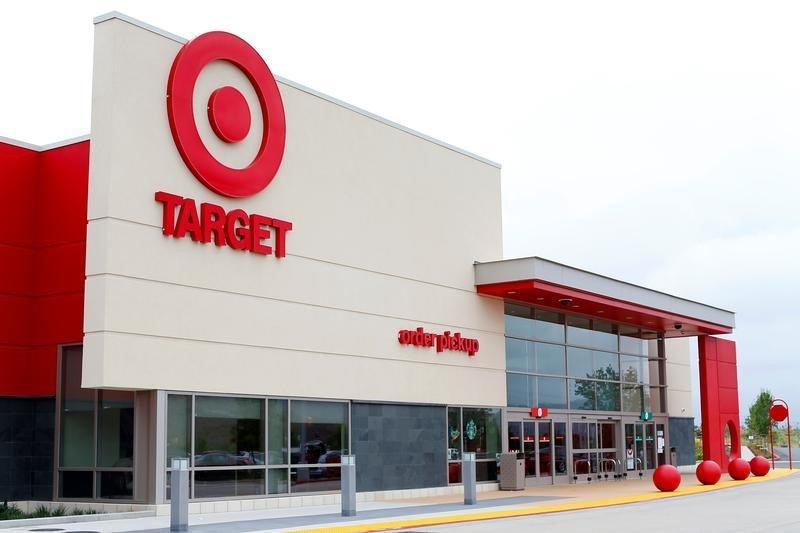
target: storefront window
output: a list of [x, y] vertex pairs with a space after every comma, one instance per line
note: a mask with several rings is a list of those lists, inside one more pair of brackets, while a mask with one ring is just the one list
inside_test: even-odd
[[562, 378], [542, 377], [536, 377], [537, 383], [538, 395], [537, 402], [531, 406], [544, 406], [555, 409], [567, 409], [566, 379]]
[[348, 424], [347, 419], [347, 404], [338, 402], [304, 401], [291, 401], [291, 464], [298, 464], [340, 463], [341, 455], [347, 453]]
[[461, 409], [452, 407], [448, 409], [448, 460], [461, 460]]
[[499, 409], [463, 408], [463, 422], [464, 452], [476, 452], [476, 459], [495, 459], [495, 454], [501, 452], [501, 413]]
[[288, 464], [288, 400], [278, 399], [268, 399], [268, 452], [269, 464], [276, 465]]
[[565, 351], [564, 346], [544, 343], [533, 343], [535, 358], [535, 367], [531, 370], [539, 374], [547, 374], [559, 376], [566, 376]]
[[215, 469], [213, 470], [199, 470], [194, 472], [194, 482], [195, 498], [207, 498], [263, 495], [265, 484], [264, 480], [265, 470], [261, 469]]
[[525, 374], [516, 374], [506, 373], [507, 383], [507, 391], [508, 405], [516, 407], [531, 407], [536, 405], [536, 377]]
[[[97, 466], [106, 467], [132, 467], [133, 459], [133, 437], [134, 421], [133, 392], [121, 391], [101, 390], [99, 396], [97, 448], [98, 453]], [[111, 478], [118, 479], [113, 476], [108, 476], [107, 484], [111, 484]]]
[[[251, 398], [196, 396], [195, 433], [195, 449], [194, 466], [231, 466], [264, 464], [264, 400]], [[200, 487], [196, 477], [196, 491]]]
[[[94, 450], [93, 439], [94, 434], [95, 390], [81, 388], [82, 364], [82, 346], [76, 346], [64, 347], [62, 352], [61, 415], [61, 426], [60, 467], [94, 467], [93, 454]], [[64, 482], [69, 483], [73, 476], [66, 476]], [[91, 488], [91, 473], [88, 477]], [[65, 487], [68, 492], [70, 487]]]
[[191, 397], [186, 395], [169, 395], [167, 403], [167, 466], [171, 465], [172, 458], [189, 458], [191, 454]]
[[595, 402], [596, 394], [594, 381], [586, 380], [581, 380], [569, 379], [569, 405], [571, 409], [580, 410], [595, 410]]
[[133, 499], [134, 433], [134, 393], [125, 391], [82, 389], [81, 385], [82, 369], [82, 346], [62, 347], [61, 358], [61, 378], [59, 396], [59, 416], [60, 432], [58, 464], [58, 497], [72, 499]]
[[476, 481], [493, 481], [497, 479], [497, 456], [502, 450], [501, 410], [488, 408], [471, 408], [449, 407], [448, 412], [448, 479], [449, 483], [461, 483], [461, 450], [475, 453], [477, 461], [476, 468]]

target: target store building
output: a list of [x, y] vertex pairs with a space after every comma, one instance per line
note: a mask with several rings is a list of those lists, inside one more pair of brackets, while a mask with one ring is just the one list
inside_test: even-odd
[[5, 199], [0, 251], [0, 499], [88, 501], [153, 505], [168, 502], [171, 458], [190, 457], [192, 509], [259, 508], [298, 496], [302, 503], [333, 503], [340, 489], [339, 466], [343, 453], [356, 455], [358, 490], [365, 499], [458, 492], [463, 452], [476, 452], [481, 488], [496, 488], [500, 452], [524, 453], [526, 484], [565, 483], [645, 473], [665, 462], [694, 463], [689, 342], [698, 342], [705, 454], [726, 464], [726, 445], [738, 450], [739, 421], [735, 343], [717, 336], [733, 332], [732, 312], [536, 257], [503, 260], [499, 165], [271, 74], [259, 53], [238, 36], [214, 31], [188, 41], [115, 12], [96, 18], [91, 135], [42, 148], [7, 139], [0, 140], [0, 191]]

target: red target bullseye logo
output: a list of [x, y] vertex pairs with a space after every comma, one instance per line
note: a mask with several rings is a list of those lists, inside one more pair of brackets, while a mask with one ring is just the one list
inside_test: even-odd
[[[286, 130], [283, 103], [274, 77], [262, 58], [248, 43], [236, 36], [225, 32], [209, 32], [198, 37], [184, 45], [175, 58], [170, 72], [167, 89], [167, 108], [170, 126], [176, 146], [184, 162], [193, 174], [208, 188], [222, 195], [239, 198], [250, 196], [264, 189], [274, 177], [281, 163], [284, 151]], [[232, 168], [218, 161], [209, 151], [202, 140], [195, 119], [193, 99], [195, 84], [203, 68], [210, 63], [218, 60], [230, 62], [245, 74], [255, 90], [261, 109], [263, 120], [263, 136], [254, 160], [243, 169]], [[226, 143], [236, 143], [245, 139], [251, 128], [251, 112], [243, 94], [233, 87], [223, 86], [212, 92], [208, 102], [208, 119], [215, 134]]]

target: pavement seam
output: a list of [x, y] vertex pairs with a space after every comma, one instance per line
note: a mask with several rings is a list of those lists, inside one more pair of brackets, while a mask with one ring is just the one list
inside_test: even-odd
[[381, 521], [352, 524], [348, 524], [283, 530], [289, 533], [363, 533], [419, 527], [444, 525], [453, 523], [526, 516], [588, 509], [649, 501], [684, 496], [730, 488], [782, 478], [798, 472], [797, 470], [775, 470], [765, 477], [752, 476], [744, 480], [735, 480], [721, 481], [714, 485], [698, 485], [678, 489], [673, 492], [650, 492], [642, 494], [570, 503], [552, 504], [540, 506], [500, 510], [431, 516], [426, 518], [413, 518], [389, 521]]

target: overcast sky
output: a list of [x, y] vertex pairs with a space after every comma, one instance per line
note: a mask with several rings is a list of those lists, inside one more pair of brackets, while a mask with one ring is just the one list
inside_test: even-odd
[[114, 9], [187, 38], [218, 28], [240, 35], [259, 50], [275, 73], [502, 164], [505, 258], [536, 255], [736, 312], [741, 411], [743, 415], [762, 386], [800, 408], [798, 346], [786, 340], [800, 324], [798, 277], [800, 270], [800, 104], [800, 4], [789, 2], [436, 2], [239, 2], [119, 1], [5, 2], [0, 10], [0, 48], [3, 52], [0, 92], [0, 136], [42, 144], [89, 133], [90, 121], [93, 17]]

